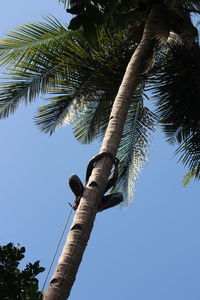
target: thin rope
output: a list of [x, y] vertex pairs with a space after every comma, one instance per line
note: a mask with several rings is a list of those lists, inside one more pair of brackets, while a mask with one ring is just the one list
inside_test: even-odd
[[61, 235], [59, 240], [55, 251], [50, 265], [49, 268], [48, 272], [45, 279], [42, 289], [42, 293], [43, 292], [48, 278], [54, 262], [59, 248], [64, 235], [66, 229], [70, 219], [73, 209], [73, 207], [72, 207], [66, 222], [64, 226], [64, 228]]

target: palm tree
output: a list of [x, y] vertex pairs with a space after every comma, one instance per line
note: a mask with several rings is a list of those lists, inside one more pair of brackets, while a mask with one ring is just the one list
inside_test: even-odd
[[[57, 127], [67, 122], [75, 122], [74, 131], [76, 137], [84, 142], [90, 141], [96, 136], [103, 137], [114, 99], [123, 76], [125, 69], [133, 50], [136, 46], [131, 37], [123, 31], [116, 32], [114, 36], [103, 30], [99, 33], [100, 46], [94, 47], [89, 44], [80, 32], [67, 31], [56, 19], [49, 19], [44, 23], [38, 23], [20, 27], [17, 31], [9, 33], [10, 37], [1, 42], [1, 61], [2, 67], [7, 67], [12, 75], [10, 81], [1, 83], [1, 117], [7, 117], [10, 113], [14, 112], [21, 101], [32, 102], [39, 93], [48, 93], [53, 97], [49, 97], [50, 103], [40, 108], [35, 120], [43, 132], [52, 134]], [[129, 111], [120, 145], [119, 154], [121, 160], [118, 187], [131, 199], [134, 186], [131, 181], [131, 176], [137, 177], [139, 171], [146, 159], [149, 139], [149, 130], [153, 130], [155, 126], [155, 115], [144, 106], [142, 97], [143, 85], [140, 84], [131, 100]], [[91, 225], [91, 210], [94, 216], [97, 212], [97, 198], [88, 198], [84, 210], [88, 215]], [[89, 188], [89, 196], [99, 192]], [[82, 200], [76, 215], [79, 216], [83, 202]], [[79, 221], [75, 220], [76, 224], [84, 224], [84, 220]], [[72, 234], [77, 236], [77, 230], [70, 230]], [[133, 132], [128, 138], [126, 132]], [[109, 164], [111, 169], [112, 163], [109, 157]], [[85, 233], [81, 238], [85, 240]], [[66, 287], [62, 290], [66, 294]], [[83, 235], [79, 229], [78, 234]], [[107, 171], [107, 178], [110, 173]], [[106, 170], [104, 166], [104, 175]]]
[[[120, 175], [117, 185], [123, 187], [127, 174], [131, 175], [135, 172], [132, 168], [133, 163], [137, 163], [134, 167], [138, 167], [137, 157], [144, 159], [143, 149], [145, 150], [148, 143], [146, 136], [148, 130], [154, 123], [154, 116], [143, 105], [141, 96], [148, 73], [152, 68], [154, 55], [162, 45], [169, 42], [173, 45], [172, 41], [184, 44], [188, 37], [182, 34], [189, 30], [189, 38], [196, 48], [195, 40], [196, 32], [190, 22], [178, 22], [168, 23], [172, 14], [164, 6], [156, 4], [152, 6], [142, 29], [142, 37], [139, 33], [134, 40], [123, 30], [115, 33], [114, 37], [104, 38], [100, 35], [100, 46], [91, 47], [79, 32], [73, 33], [65, 30], [59, 22], [51, 20], [48, 24], [29, 25], [12, 34], [11, 38], [2, 42], [1, 51], [2, 65], [7, 65], [12, 73], [12, 82], [3, 83], [0, 100], [2, 105], [1, 116], [5, 117], [15, 110], [21, 100], [28, 102], [33, 101], [38, 93], [44, 93], [48, 92], [57, 95], [50, 99], [51, 103], [43, 107], [39, 111], [36, 121], [41, 127], [43, 131], [51, 133], [67, 119], [77, 122], [75, 129], [75, 134], [80, 140], [90, 141], [95, 135], [100, 136], [105, 132], [105, 125], [108, 124], [100, 152], [111, 153], [113, 158], [115, 157], [120, 143], [121, 157], [127, 157], [121, 165]], [[67, 299], [73, 283], [97, 213], [113, 164], [110, 154], [96, 163], [83, 194], [71, 227], [66, 244], [60, 257], [58, 265], [45, 295], [45, 299]], [[133, 135], [129, 138], [137, 146], [133, 155], [133, 159], [128, 167], [126, 163], [134, 147], [126, 148], [127, 140], [127, 128], [132, 128]], [[180, 5], [180, 10], [185, 18], [189, 16], [185, 6]], [[102, 115], [102, 111], [109, 112], [113, 103], [111, 114]], [[160, 63], [163, 55], [159, 55], [156, 59]], [[119, 90], [114, 100], [120, 80], [122, 80]], [[118, 75], [117, 79], [109, 75], [114, 73]], [[167, 64], [169, 53], [163, 61]], [[153, 73], [155, 78], [163, 73]], [[104, 74], [102, 66], [108, 67]], [[90, 127], [90, 131], [85, 127], [88, 123]], [[132, 31], [136, 30], [137, 26], [133, 26]], [[117, 47], [121, 45], [120, 52]], [[157, 88], [162, 88], [161, 83]], [[81, 129], [82, 124], [85, 126]]]

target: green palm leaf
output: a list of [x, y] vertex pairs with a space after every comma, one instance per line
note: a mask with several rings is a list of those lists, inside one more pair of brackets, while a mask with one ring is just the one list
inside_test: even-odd
[[196, 173], [197, 173], [196, 169], [190, 171], [186, 173], [185, 173], [182, 179], [182, 182], [184, 186], [186, 186], [190, 183], [192, 179], [196, 178]]
[[150, 132], [155, 130], [157, 122], [157, 118], [155, 114], [151, 112], [148, 108], [143, 105], [142, 96], [138, 95], [133, 97], [133, 101], [128, 113], [127, 119], [124, 127], [123, 134], [120, 145], [118, 151], [117, 156], [120, 162], [119, 169], [119, 178], [116, 184], [115, 189], [122, 192], [125, 199], [125, 203], [129, 203], [133, 201], [134, 194], [135, 190], [135, 186], [138, 179], [140, 173], [143, 168], [146, 161], [148, 157], [150, 140]]
[[41, 130], [45, 133], [53, 134], [56, 129], [61, 126], [65, 123], [66, 119], [67, 119], [69, 123], [69, 120], [73, 121], [74, 114], [73, 113], [73, 109], [72, 107], [74, 98], [73, 95], [66, 96], [66, 95], [62, 96], [61, 95], [54, 97], [50, 98], [51, 102], [47, 105], [43, 106], [39, 108], [35, 123], [39, 126]]
[[78, 117], [76, 124], [73, 129], [74, 135], [78, 141], [84, 144], [86, 144], [90, 143], [95, 139], [100, 139], [101, 141], [104, 134], [109, 120], [109, 116], [112, 106], [112, 102], [101, 100], [101, 101], [90, 103], [85, 111], [82, 112]]
[[[71, 88], [69, 87], [70, 81], [64, 80], [60, 80], [57, 82], [58, 86], [52, 85], [54, 86], [48, 86], [48, 92], [51, 94], [56, 94], [56, 96], [45, 99], [51, 102], [50, 103], [39, 108], [35, 119], [35, 123], [39, 126], [42, 132], [51, 134], [54, 133], [57, 128], [66, 124], [70, 124], [75, 122], [82, 112], [88, 107], [88, 103], [93, 103], [93, 101], [89, 101], [88, 97], [84, 94], [85, 90], [84, 83], [86, 81], [79, 81], [80, 78], [70, 77], [72, 79]], [[83, 83], [83, 86], [80, 85]]]
[[200, 117], [199, 113], [200, 109], [200, 104], [199, 100], [200, 96], [199, 86], [200, 74], [200, 46], [194, 45], [189, 47], [180, 45], [175, 47], [175, 46], [166, 53], [165, 52], [164, 63], [156, 71], [154, 78], [156, 81], [156, 85], [154, 85], [153, 90], [155, 96], [157, 108], [157, 112], [163, 129], [169, 142], [173, 144], [179, 144], [176, 154], [180, 154], [180, 160], [185, 165], [189, 167], [189, 170], [196, 170], [196, 176], [200, 178], [200, 127]]
[[60, 50], [60, 41], [68, 38], [70, 34], [66, 27], [61, 24], [58, 20], [52, 17], [45, 18], [46, 22], [36, 22], [21, 26], [17, 28], [13, 31], [8, 32], [7, 37], [0, 40], [0, 66], [5, 66], [8, 68], [16, 68], [16, 63], [22, 60], [30, 61], [33, 59], [38, 57], [38, 52], [40, 49], [40, 55], [45, 52], [45, 56], [47, 48], [52, 51], [52, 48], [58, 52], [58, 49], [56, 49], [56, 45]]
[[56, 86], [58, 78], [62, 77], [64, 68], [62, 58], [61, 60], [63, 49], [63, 36], [65, 32], [65, 39], [70, 38], [70, 34], [66, 31], [58, 21], [49, 18], [47, 23], [42, 23], [40, 22], [20, 27], [16, 31], [9, 34], [9, 38], [2, 40], [0, 46], [0, 53], [2, 66], [6, 65], [7, 70], [5, 76], [10, 76], [11, 81], [6, 81], [4, 80], [0, 87], [1, 88], [0, 103], [0, 117], [6, 117], [18, 107], [19, 103], [24, 101], [27, 103], [35, 100], [36, 96], [41, 93], [46, 93], [53, 81]]
[[44, 93], [46, 90], [46, 86], [51, 77], [53, 72], [54, 72], [55, 66], [50, 66], [48, 65], [47, 69], [43, 66], [39, 68], [39, 66], [32, 66], [32, 68], [26, 68], [26, 72], [20, 71], [13, 72], [11, 77], [12, 81], [4, 82], [0, 83], [0, 118], [8, 117], [11, 113], [15, 112], [16, 109], [23, 100], [26, 104], [35, 100], [39, 93]]
[[176, 154], [179, 154], [180, 158], [178, 159], [186, 166], [188, 166], [190, 171], [189, 172], [190, 176], [192, 173], [192, 177], [197, 177], [195, 178], [200, 179], [200, 130], [198, 129], [198, 131], [194, 132], [196, 133], [192, 132], [191, 135], [186, 138], [181, 144], [176, 151]]
[[[80, 32], [67, 31], [58, 21], [49, 19], [46, 24], [40, 23], [24, 26], [14, 33], [7, 41], [3, 41], [1, 50], [2, 66], [6, 66], [11, 74], [11, 81], [2, 84], [0, 101], [2, 112], [0, 116], [4, 117], [13, 112], [21, 101], [30, 102], [34, 100], [39, 93], [54, 95], [48, 98], [49, 103], [39, 108], [35, 123], [40, 126], [43, 132], [52, 134], [56, 128], [69, 122], [76, 122], [74, 129], [75, 136], [83, 143], [91, 142], [96, 137], [101, 139], [105, 131], [108, 122], [112, 104], [121, 81], [127, 64], [136, 46], [132, 41], [133, 33], [129, 34], [124, 30], [116, 32], [113, 36], [107, 31], [102, 30], [97, 34], [100, 41], [98, 46], [90, 46]], [[156, 117], [143, 107], [140, 88], [134, 97], [124, 129], [124, 133], [120, 146], [119, 155], [121, 163], [119, 180], [116, 187], [124, 192], [125, 196], [132, 198], [131, 190], [134, 188], [130, 182], [135, 179], [146, 158], [149, 139], [148, 129], [153, 129]], [[138, 34], [133, 40], [137, 42]], [[19, 56], [21, 50], [24, 56]]]
[[[38, 95], [46, 93], [48, 85], [52, 82], [52, 80], [56, 82], [57, 76], [57, 72], [63, 69], [62, 62], [58, 61], [54, 55], [46, 57], [40, 56], [40, 51], [38, 51], [37, 59], [31, 59], [30, 62], [25, 60], [17, 63], [14, 70], [12, 70], [10, 77], [11, 81], [3, 81], [0, 86], [0, 118], [8, 117], [10, 113], [14, 112], [20, 103], [24, 101], [26, 104], [35, 100]], [[5, 73], [8, 77], [9, 72]]]
[[[50, 98], [50, 104], [45, 106], [40, 109], [37, 117], [36, 122], [44, 132], [52, 133], [57, 127], [65, 123], [67, 116], [70, 116], [68, 109], [73, 101], [77, 101], [77, 97], [81, 98], [81, 102], [96, 101], [102, 98], [106, 100], [110, 98], [113, 102], [113, 95], [116, 91], [123, 76], [124, 71], [133, 49], [134, 44], [130, 50], [131, 39], [122, 32], [118, 32], [114, 36], [102, 30], [99, 34], [99, 38], [101, 41], [101, 46], [94, 47], [88, 44], [86, 40], [80, 32], [75, 32], [67, 31], [56, 19], [48, 18], [45, 24], [41, 22], [25, 25], [10, 34], [8, 38], [1, 41], [0, 48], [0, 53], [2, 60], [2, 66], [6, 66], [7, 70], [7, 75], [11, 75], [12, 81], [3, 83], [1, 87], [1, 117], [8, 116], [10, 112], [14, 112], [19, 103], [23, 101], [27, 103], [33, 101], [39, 93], [43, 93], [58, 95], [61, 93], [61, 97]], [[66, 103], [64, 103], [65, 96], [66, 94]], [[55, 107], [56, 113], [52, 112]]]

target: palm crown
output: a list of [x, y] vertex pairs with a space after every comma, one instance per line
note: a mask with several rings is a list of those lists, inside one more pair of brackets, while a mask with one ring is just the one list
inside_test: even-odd
[[[15, 32], [10, 32], [8, 38], [1, 41], [0, 51], [2, 68], [6, 66], [6, 72], [10, 77], [10, 81], [6, 81], [1, 84], [0, 107], [1, 107], [0, 116], [5, 117], [14, 112], [19, 104], [23, 101], [27, 103], [34, 101], [39, 94], [48, 94], [47, 104], [39, 108], [35, 121], [43, 132], [51, 134], [59, 127], [67, 123], [74, 124], [74, 135], [81, 143], [89, 143], [96, 138], [102, 139], [105, 132], [113, 102], [126, 67], [133, 50], [136, 46], [128, 32], [119, 31], [113, 36], [109, 31], [101, 30], [98, 37], [100, 41], [98, 46], [91, 46], [79, 31], [70, 31], [55, 18], [49, 18], [44, 21], [20, 27]], [[134, 183], [138, 176], [139, 172], [147, 158], [150, 135], [150, 131], [155, 129], [156, 117], [143, 103], [143, 78], [137, 90], [133, 96], [118, 153], [120, 160], [120, 174], [117, 184], [117, 189], [123, 191], [125, 198], [131, 200], [134, 188]]]
[[[39, 94], [49, 94], [48, 103], [39, 108], [35, 121], [43, 132], [52, 134], [56, 128], [67, 123], [74, 123], [74, 135], [81, 143], [89, 143], [95, 138], [102, 139], [108, 122], [112, 105], [127, 64], [141, 37], [141, 31], [142, 23], [137, 20], [132, 26], [128, 25], [126, 29], [118, 29], [111, 33], [103, 28], [98, 31], [98, 44], [94, 45], [87, 41], [81, 31], [70, 31], [56, 19], [48, 17], [45, 21], [21, 26], [15, 31], [9, 33], [7, 38], [1, 40], [0, 51], [1, 66], [6, 68], [5, 74], [9, 75], [10, 81], [5, 81], [1, 84], [0, 107], [0, 117], [6, 117], [13, 112], [22, 101], [26, 103], [34, 101]], [[181, 160], [187, 165], [194, 176], [199, 177], [200, 172], [199, 157], [200, 153], [199, 130], [199, 118], [197, 113], [199, 89], [188, 76], [192, 70], [193, 78], [198, 83], [198, 70], [194, 64], [199, 55], [199, 45], [195, 42], [196, 32], [191, 24], [188, 13], [199, 8], [197, 1], [185, 1], [181, 4], [177, 0], [177, 5], [185, 24], [189, 24], [189, 36], [184, 37], [184, 42], [190, 40], [193, 44], [175, 42], [170, 44], [164, 26], [158, 31], [152, 28], [153, 35], [166, 42], [162, 49], [157, 56], [155, 65], [150, 75], [143, 74], [140, 78], [138, 87], [134, 94], [125, 125], [118, 153], [120, 160], [120, 174], [116, 187], [131, 199], [135, 181], [147, 157], [150, 131], [155, 129], [156, 117], [144, 104], [144, 91], [145, 83], [153, 88], [158, 108], [158, 115], [169, 140], [181, 144], [176, 152], [181, 152]], [[191, 84], [194, 97], [192, 104], [188, 96], [191, 91]], [[187, 56], [191, 63], [183, 64]]]

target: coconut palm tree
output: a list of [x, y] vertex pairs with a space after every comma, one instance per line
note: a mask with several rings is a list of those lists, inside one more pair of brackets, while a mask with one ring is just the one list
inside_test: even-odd
[[[73, 33], [63, 28], [59, 22], [51, 20], [49, 24], [37, 24], [21, 27], [18, 32], [12, 33], [10, 38], [2, 42], [1, 51], [2, 65], [6, 65], [12, 75], [11, 82], [3, 83], [1, 94], [1, 116], [5, 117], [15, 110], [20, 101], [32, 102], [38, 93], [49, 93], [57, 95], [50, 99], [50, 103], [40, 109], [36, 121], [43, 131], [51, 133], [67, 119], [76, 122], [74, 131], [76, 136], [83, 141], [91, 141], [95, 135], [100, 136], [105, 133], [100, 153], [110, 153], [96, 162], [86, 186], [71, 227], [66, 243], [51, 281], [50, 286], [45, 294], [45, 299], [66, 299], [69, 294], [91, 232], [96, 215], [100, 208], [102, 199], [118, 148], [122, 152], [118, 154], [122, 159], [120, 174], [117, 186], [123, 186], [126, 179], [136, 172], [145, 156], [143, 152], [148, 146], [147, 130], [154, 125], [154, 116], [142, 103], [142, 93], [147, 75], [154, 66], [154, 57], [161, 66], [162, 57], [159, 50], [165, 45], [170, 44], [170, 49], [173, 49], [173, 44], [182, 44], [188, 47], [188, 40], [197, 48], [195, 43], [196, 31], [189, 20], [186, 1], [183, 6], [178, 2], [178, 7], [181, 18], [163, 5], [153, 4], [141, 26], [132, 26], [133, 35], [130, 35], [130, 31], [116, 31], [112, 36], [99, 35], [99, 45], [91, 46], [82, 36], [79, 32]], [[153, 79], [162, 75], [162, 71], [152, 73]], [[170, 55], [166, 52], [166, 65]], [[111, 110], [111, 114], [101, 114]], [[131, 132], [131, 136], [127, 138], [127, 132]], [[158, 84], [157, 89], [161, 88], [163, 84]], [[129, 147], [125, 147], [129, 138]], [[132, 158], [127, 167], [127, 161]], [[90, 131], [86, 130], [89, 124]], [[134, 162], [135, 172], [132, 168]], [[169, 50], [172, 56], [174, 52]], [[121, 81], [118, 93], [118, 86]], [[159, 56], [155, 55], [159, 51]]]
[[[50, 94], [49, 103], [39, 109], [35, 121], [43, 132], [52, 134], [56, 128], [68, 122], [75, 122], [74, 131], [75, 136], [83, 142], [89, 142], [96, 136], [101, 138], [104, 134], [118, 87], [123, 77], [126, 67], [139, 38], [135, 36], [135, 42], [131, 36], [123, 31], [116, 32], [114, 36], [103, 30], [99, 34], [99, 46], [91, 46], [80, 32], [73, 32], [69, 31], [55, 19], [49, 19], [42, 23], [37, 23], [24, 26], [13, 32], [9, 33], [9, 37], [1, 41], [1, 66], [7, 68], [7, 73], [11, 74], [10, 81], [2, 81], [1, 88], [0, 104], [1, 108], [0, 116], [5, 117], [14, 112], [19, 104], [24, 101], [26, 103], [34, 101], [38, 94]], [[142, 79], [136, 90], [134, 95], [131, 95], [129, 107], [125, 125], [122, 138], [118, 138], [118, 144], [121, 140], [119, 151], [120, 162], [118, 188], [124, 192], [124, 198], [131, 199], [134, 186], [130, 177], [137, 178], [139, 171], [146, 159], [149, 141], [149, 131], [155, 128], [155, 115], [144, 106], [142, 93], [143, 89]], [[99, 189], [90, 188], [86, 190], [89, 195], [83, 209], [88, 214], [89, 224], [92, 225], [91, 212], [95, 215], [99, 209], [96, 204], [100, 201], [95, 194], [99, 194]], [[85, 219], [80, 219], [82, 200], [76, 214], [80, 221], [75, 220], [72, 229], [77, 224], [85, 224]], [[89, 231], [83, 234], [81, 230], [71, 230], [70, 232], [77, 237], [77, 232], [84, 241], [85, 248], [85, 236]], [[55, 297], [51, 290], [45, 297]], [[109, 173], [104, 166], [104, 173], [108, 178]], [[108, 156], [110, 168], [112, 167], [112, 160]], [[56, 283], [54, 278], [50, 285]], [[63, 292], [65, 296], [66, 298], [66, 287]]]

